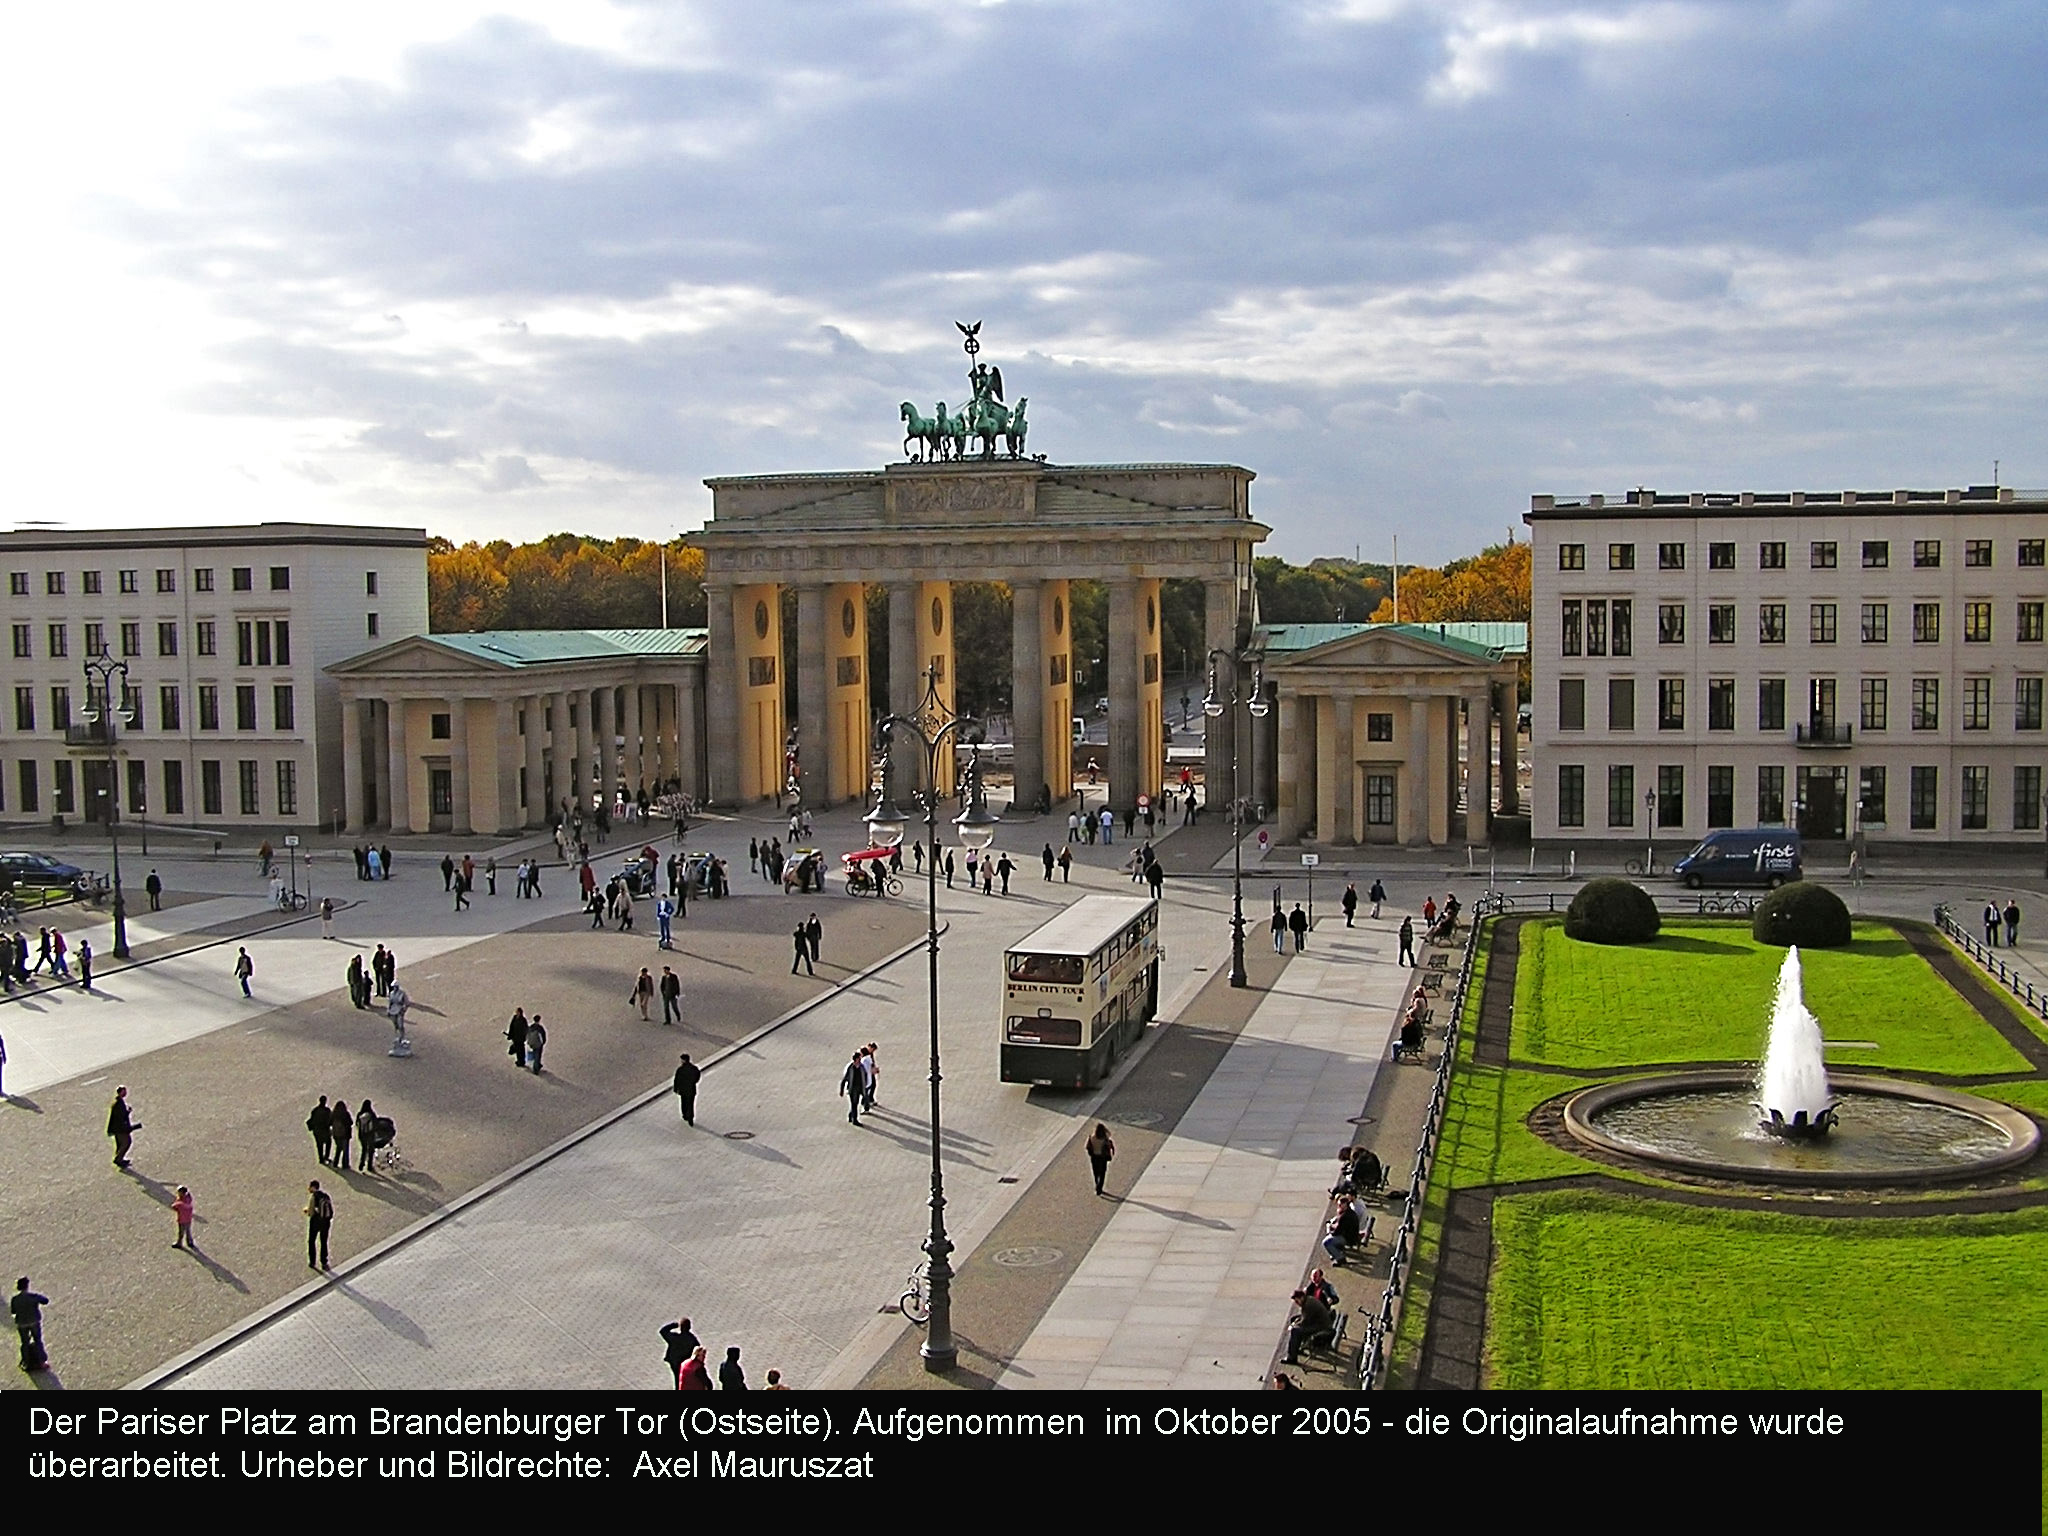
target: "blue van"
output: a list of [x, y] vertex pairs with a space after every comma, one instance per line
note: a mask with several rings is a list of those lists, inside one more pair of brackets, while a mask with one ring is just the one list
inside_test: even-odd
[[1689, 888], [1754, 884], [1773, 887], [1803, 878], [1801, 838], [1798, 832], [1788, 829], [1756, 829], [1713, 831], [1673, 866], [1673, 876]]

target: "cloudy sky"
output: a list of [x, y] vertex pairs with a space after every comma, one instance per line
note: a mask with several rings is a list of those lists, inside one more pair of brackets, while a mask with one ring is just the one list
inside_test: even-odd
[[870, 1], [246, 4], [27, 7], [10, 21], [5, 344], [10, 519], [93, 525], [295, 517], [418, 524], [455, 538], [687, 530], [709, 511], [705, 475], [872, 466], [901, 456], [897, 405], [964, 394], [956, 319], [982, 319], [985, 355], [1031, 403], [1032, 448], [1058, 461], [1231, 460], [1258, 471], [1254, 504], [1289, 557], [1363, 550], [1436, 560], [1500, 538], [1534, 491], [1890, 488], [1988, 482], [2046, 486], [2048, 33], [2040, 4], [1804, 0]]

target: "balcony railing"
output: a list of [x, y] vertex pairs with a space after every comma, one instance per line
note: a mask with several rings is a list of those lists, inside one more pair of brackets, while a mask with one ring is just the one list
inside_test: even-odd
[[97, 748], [104, 751], [111, 743], [106, 721], [96, 721], [84, 723], [75, 722], [65, 727], [64, 734], [66, 746], [76, 748]]
[[1796, 726], [1795, 745], [1811, 747], [1845, 748], [1852, 744], [1852, 727], [1822, 720]]

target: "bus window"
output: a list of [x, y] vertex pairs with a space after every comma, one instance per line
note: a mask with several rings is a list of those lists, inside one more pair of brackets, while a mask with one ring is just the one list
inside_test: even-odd
[[1037, 1015], [1033, 1016], [1010, 1016], [1007, 1020], [1007, 1039], [1015, 1043], [1061, 1046], [1079, 1046], [1082, 1042], [1082, 1028], [1080, 1020]]
[[1079, 987], [1084, 980], [1084, 962], [1078, 957], [1011, 953], [1008, 957], [1009, 979], [1013, 981], [1051, 984]]

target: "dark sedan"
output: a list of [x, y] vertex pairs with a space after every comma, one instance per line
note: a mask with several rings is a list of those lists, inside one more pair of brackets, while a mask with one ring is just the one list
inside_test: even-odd
[[0, 853], [0, 885], [72, 890], [77, 888], [85, 873], [81, 868], [36, 853], [26, 852]]

